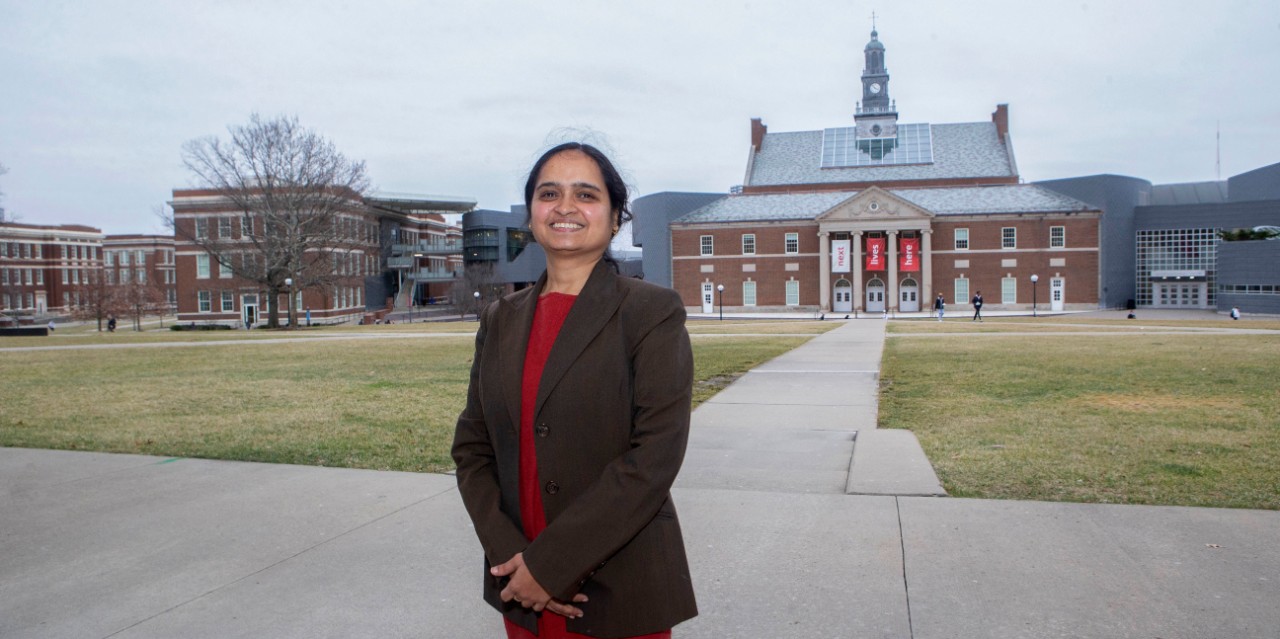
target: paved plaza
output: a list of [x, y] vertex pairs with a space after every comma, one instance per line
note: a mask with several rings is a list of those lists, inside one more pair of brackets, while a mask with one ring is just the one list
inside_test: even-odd
[[[702, 615], [676, 629], [676, 638], [793, 637], [873, 637], [915, 639], [1063, 637], [1275, 638], [1280, 621], [1280, 512], [1269, 511], [976, 500], [947, 498], [910, 432], [876, 430], [876, 386], [885, 331], [884, 319], [853, 320], [750, 372], [694, 411], [689, 454], [675, 490]], [[500, 618], [480, 601], [481, 552], [451, 476], [76, 452], [0, 448], [0, 638], [431, 637], [467, 639], [502, 637]]]

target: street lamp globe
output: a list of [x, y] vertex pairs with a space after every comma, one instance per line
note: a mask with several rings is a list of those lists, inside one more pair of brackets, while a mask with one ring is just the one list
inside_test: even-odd
[[1039, 278], [1037, 274], [1031, 274], [1030, 279], [1033, 285], [1033, 317], [1038, 317], [1037, 306], [1037, 291], [1036, 284]]

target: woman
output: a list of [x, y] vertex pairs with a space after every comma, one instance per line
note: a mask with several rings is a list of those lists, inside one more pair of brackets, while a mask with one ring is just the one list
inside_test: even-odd
[[500, 299], [483, 310], [466, 406], [458, 420], [453, 448], [459, 489], [485, 553], [484, 599], [504, 614], [508, 637], [669, 637], [672, 626], [697, 614], [680, 528], [669, 491], [683, 460], [689, 425], [693, 362], [682, 301], [674, 291], [618, 275], [606, 252], [611, 239], [629, 217], [627, 187], [609, 159], [592, 146], [572, 142], [550, 149], [533, 166], [524, 190], [532, 234], [546, 253], [547, 269], [536, 285]]

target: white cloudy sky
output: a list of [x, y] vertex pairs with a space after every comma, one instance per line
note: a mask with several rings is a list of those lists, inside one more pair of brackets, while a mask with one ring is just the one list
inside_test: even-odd
[[997, 103], [1008, 103], [1019, 168], [1026, 181], [1102, 173], [1128, 174], [1161, 183], [1215, 179], [1215, 128], [1220, 126], [1222, 178], [1280, 161], [1280, 8], [1274, 0], [1181, 1], [1125, 0], [1056, 1], [657, 0], [427, 1], [0, 0], [0, 162], [11, 170], [0, 179], [3, 206], [29, 224], [90, 224], [110, 233], [163, 232], [155, 214], [176, 187], [192, 186], [179, 154], [184, 140], [225, 133], [252, 113], [296, 115], [354, 158], [366, 160], [374, 186], [384, 190], [475, 197], [484, 208], [504, 209], [519, 200], [524, 171], [544, 146], [586, 132], [609, 145], [640, 195], [665, 190], [723, 191], [743, 180], [751, 117], [762, 117], [772, 131], [809, 130], [850, 124], [874, 10], [902, 122], [987, 121]]

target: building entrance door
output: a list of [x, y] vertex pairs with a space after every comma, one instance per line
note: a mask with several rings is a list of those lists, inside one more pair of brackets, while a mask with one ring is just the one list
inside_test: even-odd
[[44, 315], [47, 311], [47, 293], [43, 291], [35, 292], [35, 297], [36, 315]]
[[712, 313], [714, 305], [714, 287], [712, 283], [708, 282], [704, 282], [702, 285], [702, 313]]
[[257, 302], [257, 294], [247, 294], [242, 296], [242, 320], [248, 328], [258, 323]]
[[1207, 286], [1205, 282], [1169, 283], [1153, 283], [1153, 306], [1159, 308], [1207, 308]]
[[851, 283], [847, 280], [842, 278], [835, 283], [834, 294], [833, 312], [852, 312], [852, 290]]
[[877, 278], [874, 278], [867, 283], [866, 298], [866, 306], [867, 312], [885, 312], [885, 283]]
[[1064, 308], [1064, 286], [1065, 282], [1064, 278], [1055, 277], [1050, 279], [1050, 298], [1052, 311], [1062, 311]]
[[900, 299], [899, 310], [903, 312], [918, 312], [920, 308], [918, 293], [918, 283], [913, 279], [909, 278], [902, 281], [900, 291]]

